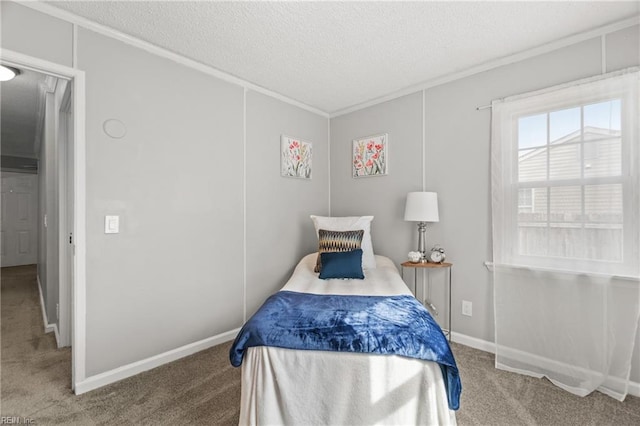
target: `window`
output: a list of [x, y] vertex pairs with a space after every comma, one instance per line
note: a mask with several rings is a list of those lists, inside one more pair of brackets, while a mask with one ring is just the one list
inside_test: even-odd
[[607, 272], [619, 274], [637, 274], [638, 242], [638, 195], [640, 191], [638, 168], [638, 72], [633, 72], [595, 79], [494, 103], [492, 159], [499, 162], [493, 184], [494, 202], [499, 199], [497, 219], [494, 211], [494, 241], [504, 244], [503, 259], [506, 263], [584, 271]]
[[518, 197], [518, 210], [519, 214], [531, 214], [534, 212], [534, 208], [533, 204], [535, 195], [535, 188], [524, 188], [519, 190]]

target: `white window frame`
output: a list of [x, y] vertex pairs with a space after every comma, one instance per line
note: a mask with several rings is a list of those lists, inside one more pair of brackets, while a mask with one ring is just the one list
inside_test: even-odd
[[[640, 215], [639, 133], [638, 124], [639, 99], [638, 68], [613, 73], [502, 100], [493, 102], [494, 126], [492, 161], [501, 163], [492, 167], [494, 210], [494, 241], [498, 239], [501, 247], [505, 247], [496, 263], [546, 269], [601, 273], [615, 275], [638, 276], [638, 258], [640, 251], [638, 242]], [[620, 262], [527, 255], [519, 254], [518, 227], [518, 196], [520, 188], [549, 188], [563, 186], [583, 186], [591, 183], [603, 184], [610, 183], [622, 183], [623, 193], [623, 258]], [[540, 114], [606, 101], [621, 98], [621, 144], [622, 154], [621, 175], [617, 177], [582, 178], [526, 182], [519, 183], [518, 170], [518, 119], [524, 116]]]

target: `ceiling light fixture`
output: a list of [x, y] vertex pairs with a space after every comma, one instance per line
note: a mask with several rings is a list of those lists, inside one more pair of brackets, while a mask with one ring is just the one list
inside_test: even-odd
[[3, 65], [0, 65], [0, 81], [8, 81], [20, 74], [20, 71], [17, 69]]

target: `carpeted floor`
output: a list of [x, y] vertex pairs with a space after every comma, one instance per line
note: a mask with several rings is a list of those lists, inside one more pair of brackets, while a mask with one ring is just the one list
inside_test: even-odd
[[[34, 266], [2, 268], [1, 309], [2, 329], [0, 409], [1, 416], [16, 416], [33, 420], [33, 424], [42, 425], [64, 424], [85, 425], [147, 424], [152, 425], [199, 424], [237, 424], [240, 392], [240, 371], [230, 366], [228, 359], [229, 343], [220, 345], [136, 376], [80, 396], [73, 395], [70, 389], [70, 349], [55, 349], [55, 339], [52, 333], [44, 334]], [[458, 424], [466, 425], [640, 425], [640, 398], [628, 397], [623, 404], [596, 392], [585, 398], [576, 397], [554, 386], [550, 382], [493, 369], [493, 354], [452, 343], [463, 381], [461, 408], [457, 413]]]

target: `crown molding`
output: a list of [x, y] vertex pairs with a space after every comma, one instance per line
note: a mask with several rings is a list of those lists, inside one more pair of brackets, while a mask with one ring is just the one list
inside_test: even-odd
[[[134, 37], [88, 19], [39, 1], [19, 2], [21, 5], [70, 23], [74, 25], [112, 38], [160, 57], [171, 60], [174, 62], [249, 90], [260, 93], [329, 119], [329, 113], [268, 89], [235, 76], [211, 66]], [[74, 62], [74, 66], [76, 69], [78, 63]], [[78, 30], [74, 29], [74, 34]]]
[[160, 56], [228, 82], [238, 85], [246, 89], [261, 93], [316, 114], [328, 118], [333, 118], [411, 94], [467, 77], [499, 67], [507, 65], [540, 55], [596, 37], [601, 37], [610, 33], [640, 24], [640, 15], [629, 18], [551, 42], [538, 47], [501, 58], [445, 76], [425, 81], [373, 99], [331, 112], [326, 112], [242, 79], [215, 68], [128, 35], [72, 13], [38, 1], [19, 3], [24, 6], [82, 27], [113, 38], [156, 55]]
[[633, 17], [564, 38], [521, 52], [491, 61], [485, 63], [468, 69], [407, 87], [383, 96], [374, 98], [370, 100], [342, 109], [330, 113], [330, 119], [343, 115], [421, 91], [490, 70], [496, 68], [514, 63], [550, 52], [591, 39], [604, 36], [611, 33], [640, 24], [640, 14]]

